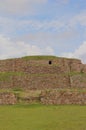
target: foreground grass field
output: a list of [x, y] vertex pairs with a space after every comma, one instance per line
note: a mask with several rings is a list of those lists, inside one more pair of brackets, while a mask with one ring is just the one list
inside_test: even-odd
[[73, 105], [55, 106], [46, 106], [38, 104], [34, 104], [36, 105], [23, 105], [5, 106], [0, 106], [0, 130], [86, 130], [86, 106]]

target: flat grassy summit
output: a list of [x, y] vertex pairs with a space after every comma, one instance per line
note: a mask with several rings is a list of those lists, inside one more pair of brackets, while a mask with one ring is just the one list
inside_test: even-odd
[[45, 60], [56, 59], [58, 57], [54, 56], [51, 56], [47, 55], [49, 56], [45, 55], [39, 55], [37, 56], [28, 56], [22, 57], [22, 59], [29, 60]]

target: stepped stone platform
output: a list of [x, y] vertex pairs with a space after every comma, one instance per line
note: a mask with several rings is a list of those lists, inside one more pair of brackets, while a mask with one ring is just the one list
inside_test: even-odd
[[67, 88], [86, 88], [86, 65], [81, 63], [81, 60], [77, 59], [71, 59], [58, 57], [52, 56], [27, 56], [25, 57], [12, 59], [0, 60], [0, 89], [7, 89], [11, 88], [12, 89], [19, 88], [25, 90], [40, 90], [48, 89]]

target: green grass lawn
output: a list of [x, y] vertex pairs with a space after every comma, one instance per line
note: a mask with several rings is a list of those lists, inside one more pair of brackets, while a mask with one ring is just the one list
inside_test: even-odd
[[0, 130], [86, 130], [86, 106], [73, 105], [55, 106], [46, 106], [38, 104], [34, 104], [36, 105], [23, 105], [5, 106], [0, 106]]

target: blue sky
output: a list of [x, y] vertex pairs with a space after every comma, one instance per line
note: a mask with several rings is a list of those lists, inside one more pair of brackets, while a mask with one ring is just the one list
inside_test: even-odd
[[78, 58], [82, 60], [82, 62], [86, 63], [86, 0], [0, 0], [0, 59], [3, 59], [15, 57], [20, 57], [28, 55], [53, 55], [66, 57], [73, 58]]

